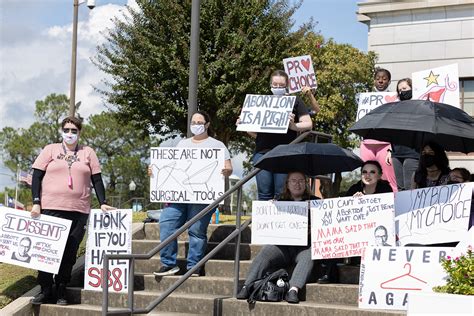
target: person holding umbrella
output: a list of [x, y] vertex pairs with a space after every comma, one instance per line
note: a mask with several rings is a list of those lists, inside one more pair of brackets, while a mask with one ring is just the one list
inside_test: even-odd
[[[296, 264], [290, 279], [290, 288], [286, 296], [286, 302], [295, 304], [299, 303], [298, 291], [305, 286], [313, 268], [314, 262], [311, 258], [311, 245], [308, 240], [308, 246], [266, 245], [263, 247], [251, 264], [247, 277], [242, 288], [237, 295], [237, 299], [249, 299], [250, 293], [249, 285], [253, 282], [263, 277], [267, 271], [271, 271], [282, 268], [288, 268], [291, 264]], [[280, 201], [304, 201], [318, 198], [311, 194], [307, 177], [301, 172], [290, 172], [287, 177], [283, 191], [280, 197]], [[310, 230], [308, 227], [308, 235]]]
[[449, 165], [449, 161], [443, 147], [434, 141], [428, 141], [422, 148], [420, 157], [418, 167], [413, 177], [412, 185], [412, 189], [423, 188], [448, 184], [450, 170]]
[[[298, 132], [303, 132], [312, 129], [312, 122], [308, 111], [301, 98], [296, 97], [296, 99], [293, 111], [290, 115], [290, 121], [287, 133], [285, 134], [261, 133], [247, 132], [251, 137], [255, 138], [255, 151], [252, 160], [254, 165], [264, 154], [279, 145], [284, 144], [288, 144], [296, 138]], [[258, 195], [258, 200], [268, 200], [273, 199], [280, 194], [284, 186], [286, 174], [282, 173], [275, 173], [265, 170], [261, 170], [256, 176]], [[271, 90], [274, 95], [283, 95], [287, 94], [288, 76], [283, 70], [275, 70], [270, 77], [270, 86]], [[305, 93], [311, 93], [311, 89], [305, 89]], [[319, 106], [313, 106], [313, 110], [319, 109]], [[237, 125], [240, 123], [240, 119], [237, 119]], [[314, 95], [311, 99], [313, 101]]]
[[[391, 143], [392, 150], [389, 150], [386, 159], [387, 163], [393, 165], [397, 184], [398, 191], [407, 190], [411, 188], [411, 182], [413, 175], [417, 168], [420, 154], [414, 149], [407, 146], [395, 144]], [[411, 100], [412, 96], [412, 82], [410, 78], [403, 78], [397, 82], [397, 93], [400, 101]]]

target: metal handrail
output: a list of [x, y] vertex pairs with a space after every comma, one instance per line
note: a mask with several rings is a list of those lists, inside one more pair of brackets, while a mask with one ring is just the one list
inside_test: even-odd
[[[103, 275], [107, 276], [109, 272], [109, 260], [120, 259], [129, 260], [129, 274], [128, 305], [128, 309], [116, 309], [112, 311], [108, 311], [108, 282], [102, 279], [103, 300], [102, 305], [102, 316], [128, 313], [131, 314], [148, 313], [158, 305], [178, 287], [183, 283], [218, 251], [224, 247], [230, 240], [237, 236], [235, 265], [234, 270], [235, 274], [234, 295], [235, 298], [238, 289], [240, 250], [240, 233], [251, 223], [251, 219], [246, 220], [240, 227], [241, 207], [240, 203], [242, 191], [242, 186], [262, 170], [258, 168], [254, 168], [251, 172], [238, 182], [222, 195], [187, 222], [170, 236], [145, 254], [105, 254], [103, 262]], [[238, 203], [236, 219], [236, 229], [226, 238], [222, 241], [193, 267], [183, 275], [170, 287], [157, 298], [148, 304], [147, 308], [134, 309], [134, 264], [135, 260], [146, 260], [152, 258], [157, 253], [210, 211], [215, 208], [225, 199], [238, 189]], [[324, 133], [313, 131], [308, 131], [299, 135], [291, 144], [298, 143], [305, 139], [308, 136], [318, 139], [319, 137], [331, 140], [332, 136]]]

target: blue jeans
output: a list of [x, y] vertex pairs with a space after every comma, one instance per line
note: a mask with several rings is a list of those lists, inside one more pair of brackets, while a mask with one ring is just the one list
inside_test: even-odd
[[[280, 195], [284, 188], [287, 174], [279, 173], [273, 173], [265, 170], [261, 170], [256, 176], [258, 195], [259, 200], [265, 201], [277, 198]], [[255, 153], [253, 157], [252, 161], [254, 165], [264, 154], [260, 153]]]
[[[201, 204], [171, 204], [170, 206], [164, 209], [160, 217], [159, 226], [160, 224], [160, 241], [163, 241], [169, 237], [185, 223], [209, 205]], [[212, 215], [215, 210], [211, 210], [204, 216], [190, 227], [188, 231], [189, 239], [189, 247], [187, 259], [187, 269], [191, 268], [204, 257], [207, 246], [207, 229]], [[177, 239], [175, 239], [160, 251], [161, 261], [162, 265], [173, 267], [177, 265], [177, 252], [178, 246]]]

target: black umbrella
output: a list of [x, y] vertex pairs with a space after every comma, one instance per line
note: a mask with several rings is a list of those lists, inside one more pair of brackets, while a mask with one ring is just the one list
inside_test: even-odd
[[277, 173], [287, 173], [295, 171], [300, 171], [307, 175], [311, 176], [327, 174], [335, 172], [351, 171], [363, 164], [362, 160], [351, 151], [340, 147], [331, 143], [310, 143], [304, 142], [302, 143], [284, 145], [280, 145], [269, 151], [256, 162], [255, 167]]
[[370, 112], [352, 126], [349, 130], [365, 138], [385, 141], [418, 149], [426, 142], [430, 140], [434, 140], [443, 146], [447, 151], [458, 151], [466, 153], [474, 152], [474, 119], [465, 112], [455, 107], [446, 104], [420, 100], [408, 100], [404, 101], [384, 104]]

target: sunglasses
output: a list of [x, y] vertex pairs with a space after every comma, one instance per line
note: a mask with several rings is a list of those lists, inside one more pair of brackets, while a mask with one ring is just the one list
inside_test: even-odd
[[65, 133], [69, 133], [76, 134], [78, 133], [78, 129], [74, 128], [63, 128], [63, 132]]

